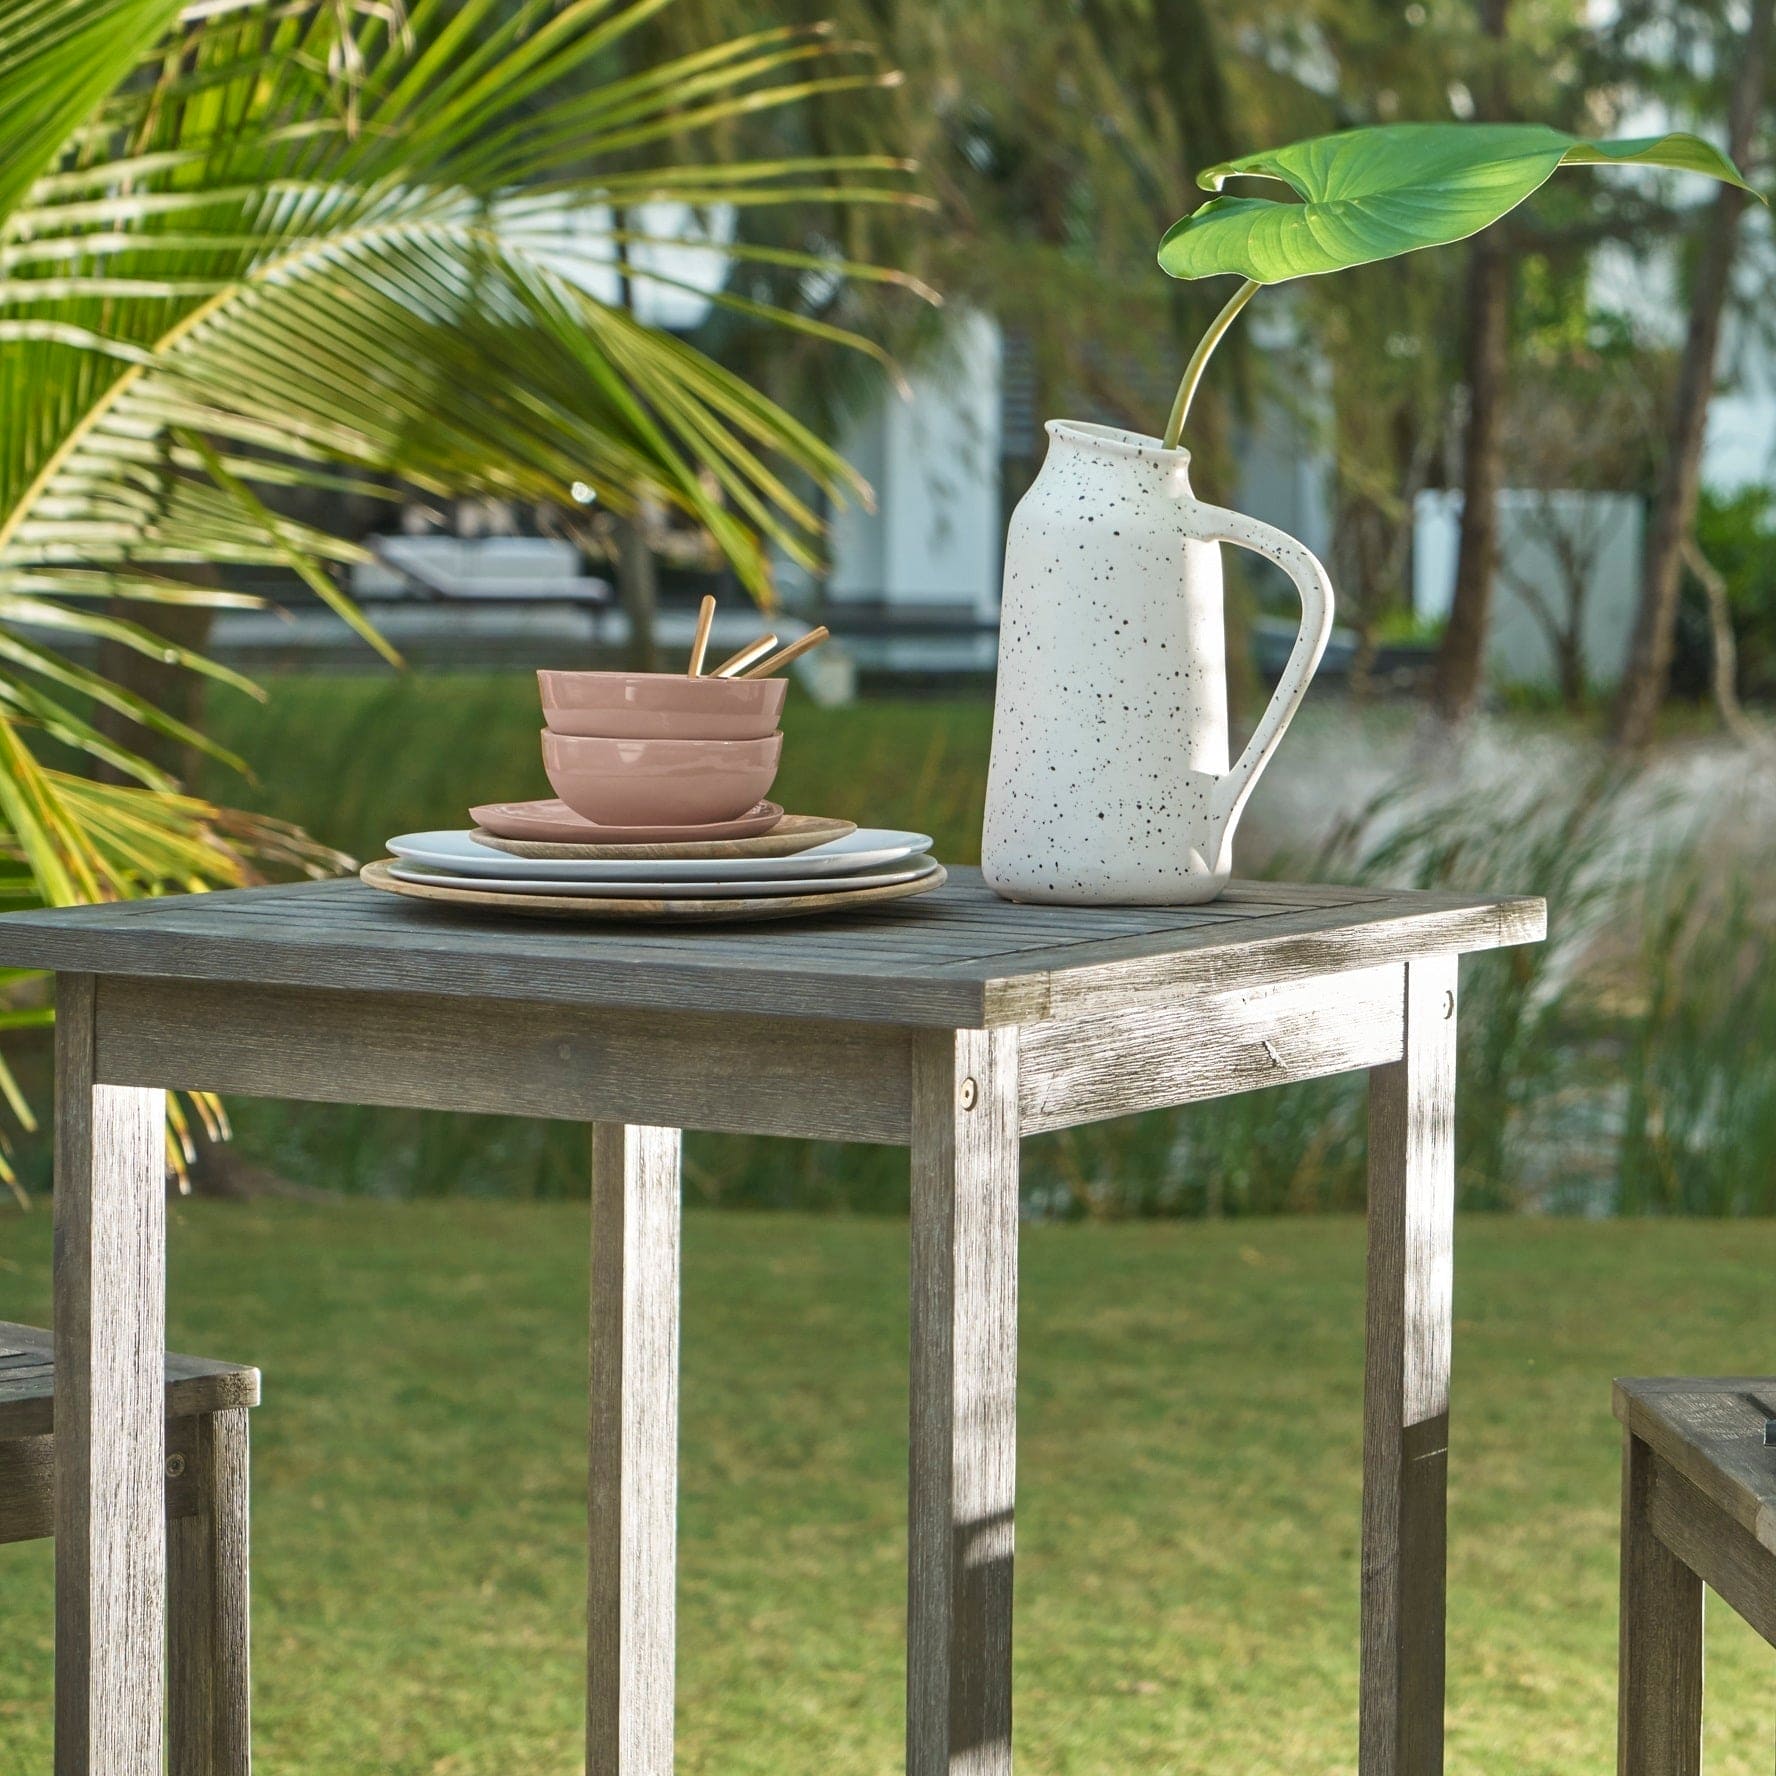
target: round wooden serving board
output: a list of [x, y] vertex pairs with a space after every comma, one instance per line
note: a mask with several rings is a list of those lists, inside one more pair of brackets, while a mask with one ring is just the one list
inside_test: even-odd
[[544, 896], [439, 888], [401, 880], [391, 874], [387, 859], [365, 865], [360, 871], [361, 880], [373, 888], [428, 902], [533, 917], [603, 922], [694, 923], [758, 922], [828, 914], [924, 894], [943, 886], [947, 873], [940, 867], [913, 881], [870, 888], [839, 889], [802, 894], [719, 899], [604, 899], [580, 896]]
[[747, 838], [636, 844], [568, 844], [503, 838], [477, 827], [472, 834], [477, 843], [517, 856], [553, 860], [582, 861], [622, 859], [711, 859], [788, 856], [847, 836], [856, 830], [856, 822], [824, 817], [786, 814], [767, 832]]

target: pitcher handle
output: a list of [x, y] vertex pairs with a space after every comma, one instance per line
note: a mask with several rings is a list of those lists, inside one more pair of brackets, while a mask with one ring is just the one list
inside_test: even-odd
[[1210, 803], [1212, 862], [1220, 870], [1235, 827], [1259, 775], [1277, 747], [1303, 699], [1327, 645], [1333, 623], [1334, 595], [1324, 566], [1301, 542], [1275, 527], [1243, 514], [1210, 506], [1198, 507], [1205, 526], [1198, 534], [1205, 540], [1229, 543], [1258, 554], [1282, 569], [1294, 583], [1303, 609], [1300, 629], [1274, 694], [1238, 760], [1218, 782]]

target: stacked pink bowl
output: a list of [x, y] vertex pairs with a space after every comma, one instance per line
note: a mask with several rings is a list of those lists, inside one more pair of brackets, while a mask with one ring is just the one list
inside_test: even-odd
[[558, 797], [577, 815], [602, 827], [682, 827], [716, 824], [742, 818], [757, 808], [771, 787], [779, 765], [783, 737], [777, 726], [788, 689], [782, 676], [747, 679], [662, 673], [544, 671], [537, 673], [546, 725], [541, 742], [545, 772]]

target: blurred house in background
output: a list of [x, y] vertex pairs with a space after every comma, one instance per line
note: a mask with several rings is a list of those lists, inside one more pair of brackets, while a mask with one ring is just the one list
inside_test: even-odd
[[[1617, 684], [1626, 663], [1639, 594], [1643, 502], [1633, 495], [1562, 490], [1507, 489], [1500, 494], [1501, 553], [1487, 653], [1493, 675], [1501, 684], [1550, 688]], [[1413, 611], [1422, 619], [1441, 620], [1449, 611], [1455, 581], [1462, 503], [1458, 490], [1426, 490], [1416, 500], [1411, 594]]]
[[[990, 674], [996, 662], [1000, 559], [1009, 511], [1039, 465], [1043, 443], [1035, 380], [1019, 344], [983, 313], [954, 313], [943, 345], [845, 426], [838, 445], [876, 491], [873, 510], [853, 504], [832, 512], [829, 570], [818, 578], [780, 560], [777, 576], [791, 634], [804, 621], [830, 620], [844, 644], [821, 656], [826, 673], [844, 659], [862, 675], [940, 685]], [[1552, 488], [1511, 488], [1502, 494], [1501, 561], [1489, 655], [1498, 682], [1558, 691], [1574, 679], [1604, 687], [1619, 678], [1635, 613], [1644, 515], [1637, 495]], [[622, 646], [628, 627], [596, 560], [589, 566], [571, 542], [493, 533], [475, 538], [391, 536], [368, 538], [380, 559], [353, 572], [358, 595], [397, 606], [392, 621], [409, 650], [429, 655], [429, 625], [455, 624], [437, 640], [463, 658], [569, 657], [589, 646]], [[595, 294], [673, 332], [694, 333], [729, 278], [733, 216], [721, 209], [652, 202], [621, 218], [624, 230], [647, 239], [617, 251], [611, 211], [569, 212], [554, 198], [518, 197], [539, 256]], [[1326, 559], [1336, 559], [1328, 414], [1297, 364], [1287, 400], [1261, 398], [1237, 435], [1235, 484], [1204, 492], [1289, 531]], [[1729, 381], [1712, 406], [1703, 475], [1717, 492], [1768, 481], [1776, 454], [1776, 357], [1762, 336], [1742, 327], [1724, 354]], [[1678, 338], [1684, 309], [1675, 260], [1605, 249], [1596, 258], [1593, 301], [1655, 337]], [[1417, 495], [1402, 607], [1428, 627], [1448, 612], [1459, 540], [1460, 493], [1437, 487]], [[226, 616], [216, 639], [224, 652], [331, 650], [351, 645], [298, 596], [291, 618]], [[706, 572], [669, 571], [657, 624], [662, 647], [678, 646]], [[1251, 340], [1261, 355], [1293, 351], [1286, 306], [1254, 319]], [[1275, 592], [1277, 646], [1294, 633], [1285, 585], [1248, 566], [1264, 606]], [[732, 591], [723, 603], [734, 646], [754, 619]]]

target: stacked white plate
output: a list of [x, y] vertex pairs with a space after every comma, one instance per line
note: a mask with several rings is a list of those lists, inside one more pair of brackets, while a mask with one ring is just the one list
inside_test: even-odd
[[390, 877], [419, 887], [598, 899], [695, 900], [823, 894], [909, 884], [936, 873], [940, 866], [929, 853], [930, 835], [904, 831], [860, 828], [843, 837], [787, 856], [732, 856], [716, 858], [627, 858], [565, 859], [516, 855], [479, 842], [467, 829], [405, 834], [388, 840], [388, 849], [397, 861], [388, 867]]

